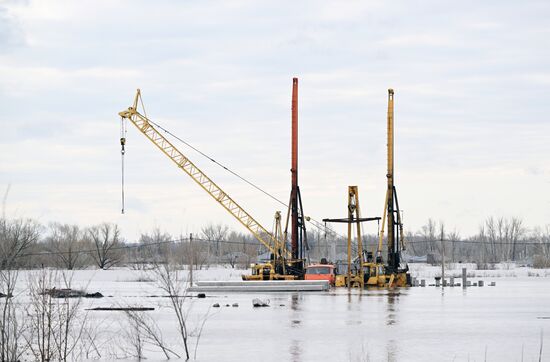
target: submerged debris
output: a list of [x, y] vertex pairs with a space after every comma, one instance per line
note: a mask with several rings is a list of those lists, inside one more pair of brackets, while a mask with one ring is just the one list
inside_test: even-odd
[[271, 300], [267, 299], [264, 301], [258, 298], [256, 298], [252, 300], [253, 307], [268, 307], [270, 302], [270, 301]]
[[48, 295], [54, 298], [78, 298], [82, 297], [87, 298], [101, 298], [104, 296], [99, 292], [91, 293], [87, 293], [84, 291], [78, 290], [74, 290], [69, 288], [63, 289], [51, 288], [53, 289], [46, 289], [43, 294]]

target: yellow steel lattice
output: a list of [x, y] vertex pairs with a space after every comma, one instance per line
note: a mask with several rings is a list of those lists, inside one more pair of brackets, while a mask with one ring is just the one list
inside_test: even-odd
[[[118, 113], [120, 116], [130, 121], [151, 141], [167, 156], [179, 167], [184, 171], [200, 186], [232, 215], [244, 226], [272, 253], [277, 256], [281, 254], [280, 248], [277, 247], [278, 241], [260, 224], [205, 174], [196, 166], [172, 144], [151, 124], [148, 118], [137, 111], [137, 103], [140, 96], [140, 91], [138, 90], [133, 106], [124, 111]], [[281, 256], [290, 257], [288, 250], [284, 249]]]

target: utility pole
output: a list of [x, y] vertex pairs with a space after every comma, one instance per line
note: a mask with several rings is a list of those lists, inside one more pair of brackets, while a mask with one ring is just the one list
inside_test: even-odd
[[190, 257], [189, 274], [189, 285], [192, 286], [193, 282], [193, 277], [194, 259], [194, 255], [195, 251], [193, 245], [193, 235], [194, 234], [190, 233], [189, 240]]
[[442, 281], [441, 279], [442, 285], [443, 286], [444, 286], [445, 274], [445, 250], [444, 233], [444, 229], [442, 224], [441, 229], [440, 237], [441, 243], [442, 256], [441, 261], [441, 275]]

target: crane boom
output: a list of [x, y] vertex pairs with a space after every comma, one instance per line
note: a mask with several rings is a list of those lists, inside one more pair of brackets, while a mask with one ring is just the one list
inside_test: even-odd
[[131, 121], [136, 127], [141, 132], [181, 169], [186, 173], [203, 189], [232, 215], [255, 236], [257, 240], [267, 248], [271, 253], [285, 257], [291, 257], [289, 252], [283, 245], [283, 250], [279, 250], [279, 242], [258, 222], [191, 161], [170, 142], [152, 125], [147, 117], [137, 111], [138, 102], [141, 98], [140, 90], [138, 88], [133, 106], [118, 113], [122, 118]]

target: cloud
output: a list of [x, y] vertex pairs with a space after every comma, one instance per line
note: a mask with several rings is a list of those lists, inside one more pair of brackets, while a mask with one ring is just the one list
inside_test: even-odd
[[0, 5], [0, 54], [7, 53], [11, 51], [15, 48], [24, 45], [25, 42], [22, 30], [19, 25], [16, 18], [9, 12], [6, 5]]
[[[384, 193], [387, 88], [396, 89], [396, 158], [401, 206], [407, 210], [407, 229], [416, 230], [431, 216], [451, 220], [465, 234], [473, 232], [485, 214], [515, 212], [526, 217], [527, 224], [543, 224], [546, 211], [526, 188], [539, 188], [547, 199], [545, 165], [550, 163], [548, 107], [542, 96], [550, 91], [548, 6], [541, 3], [518, 4], [497, 2], [458, 4], [353, 1], [349, 3], [305, 1], [159, 2], [66, 1], [5, 2], [0, 9], [0, 121], [0, 184], [14, 183], [9, 208], [46, 221], [67, 219], [83, 224], [112, 220], [122, 223], [130, 240], [152, 224], [172, 232], [197, 231], [206, 221], [232, 223], [229, 216], [133, 128], [129, 128], [126, 161], [129, 213], [119, 217], [120, 172], [119, 111], [131, 105], [136, 88], [141, 87], [149, 116], [211, 156], [284, 199], [288, 198], [290, 133], [290, 93], [292, 76], [300, 77], [300, 178], [306, 212], [317, 218], [339, 216], [345, 208], [346, 186], [359, 184], [365, 211], [379, 214]], [[192, 151], [181, 146], [207, 173], [266, 225], [270, 225], [277, 206]], [[476, 6], [475, 14], [467, 10], [469, 5]]]

